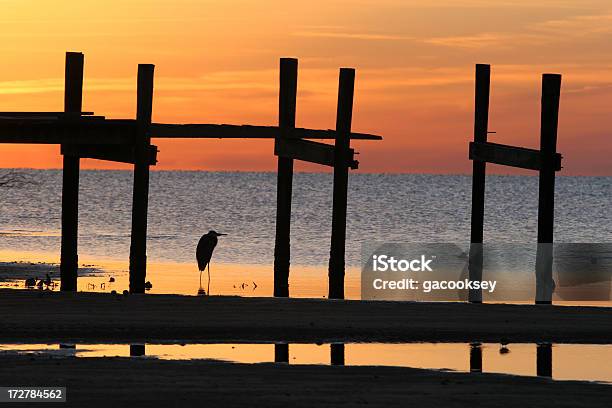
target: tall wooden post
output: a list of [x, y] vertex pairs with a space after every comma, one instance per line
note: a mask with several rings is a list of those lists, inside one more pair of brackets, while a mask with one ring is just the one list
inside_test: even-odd
[[[470, 243], [469, 270], [469, 276], [470, 280], [476, 280], [480, 281], [482, 279], [483, 257], [483, 233], [484, 211], [486, 167], [486, 162], [482, 161], [474, 160], [473, 165], [472, 196], [471, 233]], [[485, 64], [476, 64], [475, 102], [474, 135], [474, 142], [487, 142], [490, 86], [490, 66]], [[468, 297], [469, 301], [473, 303], [482, 303], [482, 294], [481, 290], [470, 290]]]
[[558, 121], [561, 82], [561, 75], [555, 74], [544, 74], [542, 81], [540, 150], [542, 157], [542, 166], [539, 172], [538, 236], [538, 243], [536, 263], [536, 304], [550, 304], [552, 300], [553, 285], [552, 276], [552, 262], [554, 218], [555, 170], [553, 157], [556, 153]]
[[332, 226], [329, 268], [329, 299], [344, 299], [345, 255], [346, 226], [348, 183], [349, 155], [354, 90], [355, 70], [350, 68], [340, 68], [336, 126], [336, 134], [334, 156], [333, 201]]
[[[274, 255], [274, 297], [289, 297], [289, 292], [290, 246], [290, 228], [292, 193], [293, 159], [278, 156], [276, 231]], [[288, 132], [282, 131], [295, 128], [297, 81], [298, 60], [291, 58], [281, 58], [280, 63], [279, 117], [279, 126], [282, 132], [277, 136], [283, 138], [289, 136]]]
[[[63, 155], [62, 189], [62, 209], [61, 224], [62, 228], [60, 270], [62, 291], [77, 291], [78, 263], [78, 197], [80, 161], [79, 157]], [[66, 52], [64, 111], [79, 116], [82, 109], [82, 97], [84, 57], [83, 53]]]
[[148, 206], [150, 151], [150, 128], [152, 112], [154, 65], [148, 64], [139, 64], [138, 69], [137, 102], [137, 116], [138, 128], [134, 148], [135, 156], [134, 175], [131, 240], [130, 253], [130, 274], [129, 278], [130, 284], [130, 293], [144, 293], [145, 289], [146, 269], [146, 247]]

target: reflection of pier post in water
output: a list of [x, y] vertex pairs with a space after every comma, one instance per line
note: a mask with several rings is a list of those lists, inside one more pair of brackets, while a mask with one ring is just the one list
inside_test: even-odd
[[551, 343], [538, 343], [537, 345], [536, 366], [537, 376], [552, 377], [552, 347]]
[[345, 365], [345, 343], [330, 343], [330, 365]]
[[136, 357], [145, 356], [145, 344], [130, 344], [130, 357]]
[[289, 363], [289, 344], [285, 343], [276, 343], [274, 346], [274, 362], [277, 363]]
[[470, 343], [470, 372], [474, 372], [481, 373], [482, 371], [482, 346], [480, 342]]

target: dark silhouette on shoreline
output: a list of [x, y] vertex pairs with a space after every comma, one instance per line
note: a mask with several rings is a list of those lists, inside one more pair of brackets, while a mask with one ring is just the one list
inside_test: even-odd
[[[196, 251], [196, 257], [200, 274], [200, 285], [198, 291], [199, 295], [205, 294], [210, 295], [210, 263], [213, 252], [218, 242], [218, 237], [223, 236], [228, 234], [218, 233], [212, 229], [209, 232], [201, 237], [198, 243]], [[207, 291], [203, 292], [201, 280], [202, 271], [206, 269], [208, 270], [208, 278]]]

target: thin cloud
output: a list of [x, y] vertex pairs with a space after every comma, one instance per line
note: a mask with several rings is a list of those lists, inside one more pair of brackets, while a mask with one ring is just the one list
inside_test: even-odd
[[292, 34], [294, 36], [299, 37], [322, 38], [347, 39], [354, 40], [390, 41], [400, 41], [415, 40], [415, 37], [386, 34], [376, 33], [358, 33], [344, 32], [322, 31], [300, 31]]
[[[155, 81], [155, 89], [161, 91], [212, 91], [235, 90], [254, 90], [263, 91], [276, 90], [276, 83], [273, 78], [277, 73], [273, 70], [245, 70], [243, 71], [231, 71], [213, 72], [202, 76], [185, 78], [177, 77], [158, 77]], [[46, 78], [45, 79], [31, 80], [0, 81], [0, 95], [33, 94], [56, 92], [64, 92], [64, 78]], [[84, 85], [86, 91], [99, 91], [130, 92], [136, 90], [136, 78], [87, 78]]]
[[535, 45], [543, 45], [558, 42], [567, 42], [573, 40], [578, 40], [588, 37], [604, 36], [612, 34], [612, 14], [604, 14], [600, 15], [588, 15], [578, 16], [566, 19], [549, 20], [529, 25], [521, 32], [484, 32], [471, 35], [438, 37], [424, 39], [423, 42], [434, 45], [470, 49], [477, 49], [493, 47], [518, 47], [524, 44]]
[[441, 46], [467, 48], [473, 49], [489, 47], [495, 45], [501, 45], [507, 43], [509, 39], [509, 35], [500, 33], [481, 33], [476, 35], [464, 36], [453, 36], [429, 38], [424, 40], [425, 43]]

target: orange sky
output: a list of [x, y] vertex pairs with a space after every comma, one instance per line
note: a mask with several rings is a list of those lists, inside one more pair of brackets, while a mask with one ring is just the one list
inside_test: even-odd
[[[278, 57], [293, 56], [300, 58], [297, 126], [329, 129], [334, 126], [338, 66], [349, 66], [357, 68], [354, 122], [353, 130], [381, 134], [385, 141], [356, 143], [362, 172], [468, 173], [467, 144], [471, 138], [473, 111], [473, 66], [476, 62], [493, 64], [490, 130], [497, 131], [490, 140], [536, 148], [539, 140], [539, 112], [540, 74], [547, 71], [564, 74], [560, 115], [559, 150], [564, 156], [564, 174], [612, 175], [612, 55], [609, 48], [612, 38], [612, 4], [607, 0], [437, 0], [311, 0], [307, 2], [230, 0], [226, 1], [197, 0], [78, 0], [37, 1], [29, 0], [0, 0], [3, 14], [0, 18], [0, 110], [62, 110], [64, 52], [68, 50], [85, 52], [84, 108], [113, 118], [135, 116], [135, 77], [137, 63], [156, 63], [154, 121], [177, 123], [223, 123], [276, 124], [277, 112]], [[276, 170], [272, 141], [206, 141], [156, 140], [160, 149], [158, 169]], [[59, 146], [0, 146], [0, 167], [60, 167]], [[117, 168], [117, 164], [85, 160], [83, 168]], [[493, 172], [510, 173], [510, 168], [490, 166]], [[300, 165], [298, 169], [323, 170], [316, 166]]]

